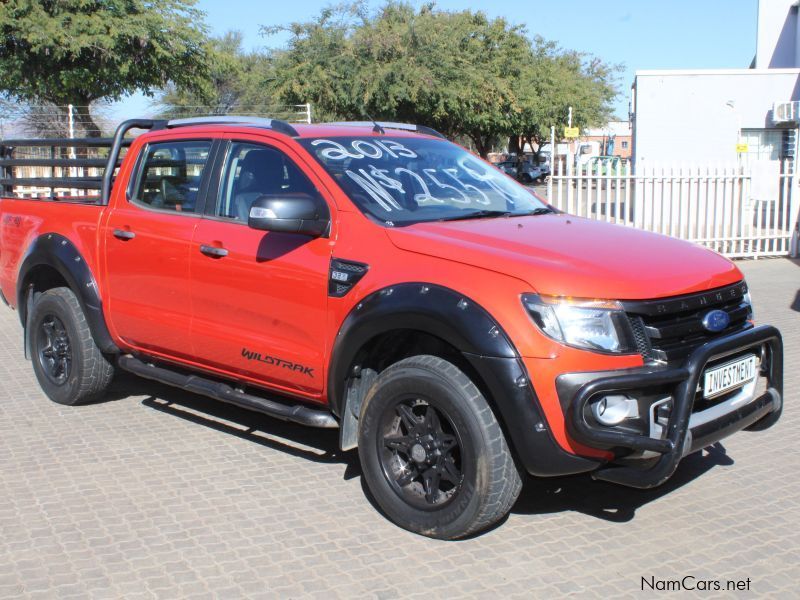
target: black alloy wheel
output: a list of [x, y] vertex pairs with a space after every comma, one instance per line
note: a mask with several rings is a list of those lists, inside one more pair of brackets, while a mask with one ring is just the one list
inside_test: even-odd
[[55, 402], [67, 405], [74, 405], [100, 399], [113, 378], [114, 368], [108, 357], [104, 356], [94, 342], [91, 330], [76, 295], [69, 288], [59, 287], [36, 294], [31, 313], [26, 321], [29, 328], [26, 334], [30, 348], [33, 368], [38, 381], [46, 395]]
[[382, 446], [379, 450], [383, 472], [393, 489], [409, 504], [425, 510], [441, 507], [457, 495], [463, 483], [461, 439], [452, 421], [444, 412], [429, 401], [414, 396], [397, 402], [393, 412], [387, 411], [382, 428]]
[[61, 319], [52, 314], [47, 314], [41, 321], [37, 333], [36, 346], [38, 350], [37, 356], [43, 372], [52, 383], [59, 386], [65, 384], [70, 376], [73, 359], [72, 348], [68, 333]]
[[455, 364], [441, 357], [430, 355], [415, 355], [397, 361], [380, 372], [371, 384], [362, 404], [359, 419], [358, 448], [364, 479], [376, 502], [391, 520], [405, 529], [433, 538], [456, 539], [484, 529], [501, 519], [509, 512], [521, 489], [521, 478], [501, 428], [488, 402], [474, 382]]

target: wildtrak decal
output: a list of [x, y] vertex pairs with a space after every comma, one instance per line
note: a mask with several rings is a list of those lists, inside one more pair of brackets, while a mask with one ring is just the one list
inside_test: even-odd
[[247, 348], [242, 348], [242, 355], [245, 359], [255, 361], [261, 362], [265, 364], [283, 368], [301, 373], [312, 378], [314, 377], [313, 368], [302, 365], [298, 363], [294, 363], [275, 357], [248, 350]]

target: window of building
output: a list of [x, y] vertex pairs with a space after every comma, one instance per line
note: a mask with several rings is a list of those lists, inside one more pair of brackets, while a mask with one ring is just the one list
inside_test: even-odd
[[621, 147], [623, 150], [627, 150], [628, 148], [629, 142], [627, 141], [621, 141]]
[[741, 133], [741, 142], [747, 145], [746, 159], [751, 160], [772, 160], [777, 161], [783, 158], [781, 155], [784, 130], [776, 129], [743, 129]]
[[134, 201], [154, 208], [179, 212], [197, 212], [196, 202], [204, 167], [208, 158], [211, 145], [210, 141], [177, 141], [151, 144], [147, 146], [141, 169], [139, 173], [136, 193], [132, 196]]

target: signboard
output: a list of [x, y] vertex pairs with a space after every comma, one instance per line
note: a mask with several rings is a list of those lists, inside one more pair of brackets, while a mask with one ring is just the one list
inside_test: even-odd
[[739, 153], [747, 153], [749, 148], [747, 143], [737, 143], [736, 146], [736, 152]]
[[577, 127], [565, 127], [564, 130], [564, 137], [567, 138], [578, 138], [579, 136], [579, 128]]

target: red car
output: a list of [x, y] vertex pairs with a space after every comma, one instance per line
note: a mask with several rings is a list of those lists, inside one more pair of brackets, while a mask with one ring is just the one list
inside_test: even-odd
[[[179, 121], [129, 121], [120, 126], [114, 140], [6, 140], [0, 149], [0, 287], [3, 299], [20, 313], [27, 354], [45, 394], [58, 403], [75, 404], [102, 397], [117, 368], [280, 418], [316, 427], [339, 428], [342, 450], [358, 448], [365, 480], [384, 512], [400, 526], [428, 536], [451, 539], [480, 531], [503, 517], [516, 501], [525, 473], [543, 477], [589, 472], [595, 478], [644, 489], [669, 479], [682, 457], [741, 429], [767, 429], [782, 410], [782, 342], [775, 327], [755, 325], [746, 284], [734, 263], [704, 248], [666, 237], [560, 213], [510, 178], [428, 128], [388, 123], [349, 123], [297, 126], [274, 120], [216, 117]], [[22, 177], [20, 167], [97, 167], [94, 146], [109, 148], [104, 177]], [[19, 198], [20, 190], [95, 188], [100, 196]], [[20, 147], [52, 147], [52, 158], [25, 159]], [[56, 146], [86, 146], [77, 159], [61, 158]], [[133, 139], [124, 136], [133, 127], [150, 130]]]

